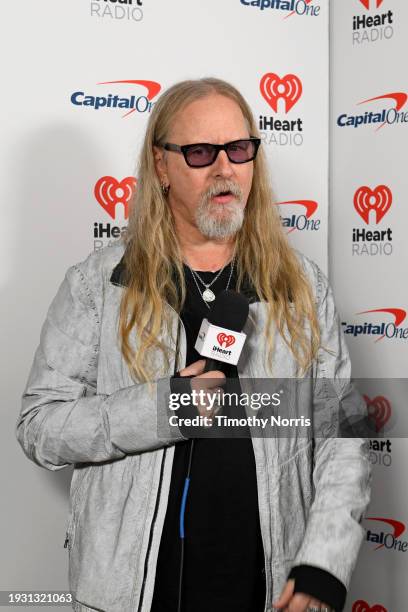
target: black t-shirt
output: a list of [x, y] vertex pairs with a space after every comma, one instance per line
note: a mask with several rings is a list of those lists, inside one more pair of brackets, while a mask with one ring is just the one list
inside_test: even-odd
[[[254, 453], [251, 438], [195, 438], [194, 443], [190, 475], [190, 482], [184, 520], [185, 532], [183, 569], [182, 612], [263, 612], [265, 602], [264, 555], [260, 528]], [[180, 508], [192, 441], [192, 439], [176, 443], [167, 510], [159, 551], [153, 600], [151, 612], [177, 612], [181, 558], [181, 542], [179, 532]], [[191, 271], [185, 266], [187, 296], [181, 315], [187, 334], [187, 366], [201, 358], [194, 347], [201, 321], [209, 312], [192, 277]], [[226, 287], [231, 270], [229, 264], [211, 287], [216, 295]], [[238, 378], [236, 366], [226, 365], [224, 371], [228, 378]], [[216, 273], [198, 271], [202, 279], [208, 283], [213, 279]], [[229, 288], [234, 290], [236, 279], [234, 270]]]

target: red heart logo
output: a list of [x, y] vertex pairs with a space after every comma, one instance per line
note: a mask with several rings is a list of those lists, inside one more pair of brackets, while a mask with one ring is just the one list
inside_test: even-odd
[[363, 395], [367, 408], [367, 412], [369, 417], [374, 421], [377, 433], [383, 428], [390, 418], [391, 414], [391, 405], [388, 399], [383, 396], [378, 396], [372, 399], [365, 395]]
[[364, 221], [369, 225], [369, 214], [371, 210], [375, 210], [376, 224], [378, 224], [388, 211], [391, 206], [393, 198], [391, 190], [385, 185], [379, 185], [373, 190], [366, 186], [362, 186], [355, 192], [354, 199], [354, 205], [355, 209]]
[[293, 74], [288, 74], [281, 78], [276, 73], [267, 73], [261, 78], [260, 87], [261, 94], [274, 111], [276, 114], [278, 111], [278, 103], [279, 99], [284, 99], [285, 103], [285, 112], [288, 113], [297, 102], [302, 94], [302, 84], [299, 78]]
[[354, 603], [352, 608], [352, 612], [387, 612], [386, 608], [379, 604], [376, 604], [370, 607], [370, 606], [366, 601], [362, 600], [359, 600]]
[[[370, 0], [360, 0], [360, 1], [367, 10], [369, 10], [370, 6]], [[379, 8], [381, 5], [383, 1], [384, 0], [376, 0], [376, 8]]]
[[120, 182], [112, 176], [104, 176], [97, 181], [94, 188], [94, 194], [96, 199], [103, 209], [110, 215], [112, 219], [115, 219], [115, 212], [117, 203], [122, 203], [124, 207], [124, 216], [126, 220], [128, 217], [128, 205], [134, 194], [137, 181], [134, 177], [127, 177]]
[[217, 335], [217, 339], [220, 345], [223, 346], [224, 344], [225, 348], [227, 348], [233, 344], [235, 343], [235, 337], [232, 335], [228, 335], [223, 332], [222, 332]]

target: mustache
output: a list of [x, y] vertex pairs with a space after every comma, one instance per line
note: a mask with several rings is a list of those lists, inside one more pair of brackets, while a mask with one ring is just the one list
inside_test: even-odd
[[216, 183], [210, 186], [203, 194], [203, 199], [208, 200], [217, 195], [224, 192], [229, 192], [238, 199], [242, 201], [243, 195], [241, 187], [233, 181], [227, 180], [223, 180]]

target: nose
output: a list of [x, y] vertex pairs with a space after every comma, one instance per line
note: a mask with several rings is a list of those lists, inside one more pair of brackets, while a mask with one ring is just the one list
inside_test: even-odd
[[233, 165], [228, 158], [226, 151], [220, 150], [218, 155], [213, 165], [212, 164], [213, 170], [213, 175], [216, 177], [230, 178], [234, 174], [234, 170]]

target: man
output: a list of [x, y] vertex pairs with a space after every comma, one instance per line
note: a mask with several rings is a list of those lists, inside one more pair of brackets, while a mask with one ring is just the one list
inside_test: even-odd
[[[46, 469], [57, 470], [74, 463], [66, 544], [70, 555], [70, 585], [77, 611], [135, 612], [270, 611], [273, 606], [290, 611], [341, 609], [363, 536], [360, 522], [369, 499], [370, 468], [363, 439], [277, 439], [256, 437], [227, 440], [186, 439], [181, 430], [163, 427], [169, 414], [166, 399], [179, 379], [189, 377], [193, 388], [214, 388], [239, 378], [333, 378], [341, 394], [350, 375], [350, 362], [329, 286], [317, 266], [289, 248], [271, 195], [264, 156], [250, 108], [236, 89], [217, 78], [177, 83], [160, 97], [151, 115], [140, 160], [137, 195], [132, 208], [126, 242], [103, 249], [70, 268], [49, 309], [24, 395], [17, 427], [17, 438], [28, 456]], [[243, 330], [248, 337], [238, 364], [207, 373], [194, 345], [198, 329], [214, 298], [226, 287], [243, 293], [250, 301], [250, 316]], [[321, 389], [309, 403], [312, 411], [328, 401]], [[186, 475], [191, 480], [187, 500], [183, 494]], [[185, 537], [179, 537], [182, 515]]]

